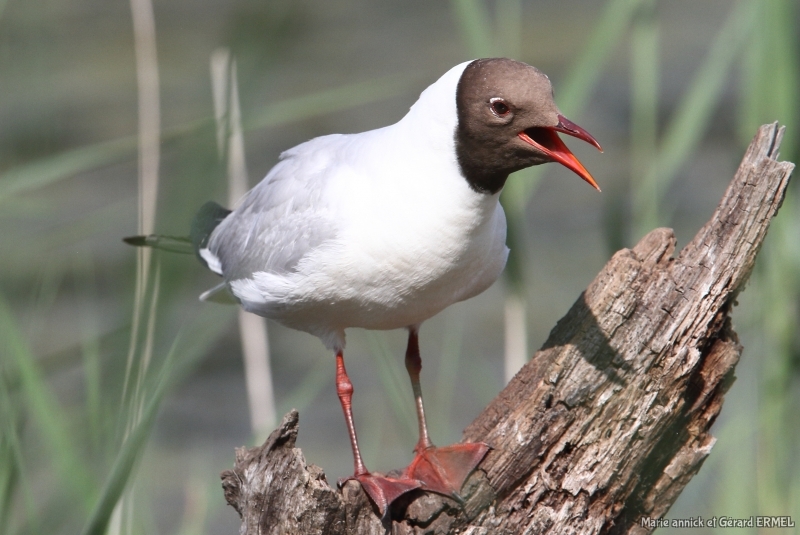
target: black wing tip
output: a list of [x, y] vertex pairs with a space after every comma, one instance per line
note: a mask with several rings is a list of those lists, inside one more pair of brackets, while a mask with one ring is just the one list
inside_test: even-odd
[[128, 237], [124, 237], [123, 240], [126, 243], [130, 245], [139, 247], [148, 246], [147, 240], [147, 236], [130, 236]]
[[171, 236], [163, 235], [156, 235], [152, 234], [147, 236], [132, 236], [123, 238], [124, 242], [130, 245], [138, 247], [149, 247], [175, 253], [186, 254], [193, 254], [193, 249], [192, 244], [188, 237]]

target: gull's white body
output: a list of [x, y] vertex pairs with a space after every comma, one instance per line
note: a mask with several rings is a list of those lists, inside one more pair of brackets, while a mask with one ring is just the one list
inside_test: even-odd
[[394, 125], [358, 134], [326, 136], [310, 140], [283, 153], [281, 160], [212, 233], [206, 249], [200, 251], [210, 267], [219, 273], [246, 310], [318, 336], [330, 349], [343, 349], [345, 328], [390, 329], [417, 325], [452, 304], [483, 292], [497, 279], [506, 263], [506, 219], [496, 195], [475, 192], [461, 174], [455, 153], [456, 86], [467, 62], [451, 69], [423, 93], [404, 118]]

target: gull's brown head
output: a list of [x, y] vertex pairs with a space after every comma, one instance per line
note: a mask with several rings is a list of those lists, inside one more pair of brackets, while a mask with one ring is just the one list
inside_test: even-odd
[[455, 137], [457, 158], [463, 174], [474, 190], [493, 194], [501, 189], [510, 173], [531, 166], [549, 162], [558, 162], [573, 171], [595, 188], [599, 188], [591, 175], [560, 139], [559, 133], [567, 134], [587, 142], [602, 150], [598, 142], [584, 129], [565, 118], [556, 106], [549, 77], [534, 67], [505, 57], [474, 60], [464, 70], [457, 85], [456, 98], [458, 121]]

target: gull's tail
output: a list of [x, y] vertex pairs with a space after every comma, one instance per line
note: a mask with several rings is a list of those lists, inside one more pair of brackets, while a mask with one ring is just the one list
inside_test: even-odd
[[189, 254], [194, 253], [203, 264], [207, 265], [206, 261], [200, 254], [200, 250], [206, 247], [210, 236], [213, 231], [227, 216], [231, 211], [210, 200], [199, 209], [191, 224], [189, 236], [172, 236], [162, 235], [134, 236], [123, 238], [124, 242], [134, 246], [150, 247], [176, 253]]
[[187, 237], [160, 235], [151, 234], [147, 236], [132, 236], [123, 238], [123, 241], [128, 244], [139, 247], [150, 247], [176, 253], [187, 254], [191, 254], [194, 252], [191, 240]]
[[[201, 253], [201, 249], [210, 252], [206, 249], [211, 233], [231, 212], [231, 211], [210, 200], [199, 209], [192, 222], [189, 236], [181, 237], [162, 235], [134, 236], [123, 238], [124, 242], [134, 246], [147, 247], [183, 254], [194, 254], [207, 267], [218, 275], [222, 275], [218, 260], [216, 265], [209, 265], [209, 261]], [[203, 301], [208, 301], [226, 304], [238, 304], [238, 300], [230, 291], [228, 284], [224, 282], [203, 293], [199, 298]], [[212, 253], [209, 258], [215, 259]]]

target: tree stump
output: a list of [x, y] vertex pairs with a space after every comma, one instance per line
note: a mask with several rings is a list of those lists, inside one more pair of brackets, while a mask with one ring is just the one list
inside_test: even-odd
[[235, 468], [222, 474], [226, 500], [242, 515], [242, 534], [374, 534], [391, 530], [397, 534], [646, 534], [655, 528], [648, 520], [662, 517], [710, 453], [716, 439], [708, 431], [720, 411], [742, 350], [728, 316], [749, 276], [770, 222], [780, 207], [794, 164], [777, 160], [783, 129], [776, 124], [761, 126], [713, 216], [676, 258], [672, 256], [677, 242], [671, 229], [654, 229], [633, 248], [617, 252], [552, 331], [544, 346], [464, 432], [463, 441], [484, 441], [493, 448], [462, 489], [464, 506], [446, 497], [415, 491], [393, 506], [391, 525], [382, 525], [375, 508], [355, 481], [347, 483], [341, 492], [330, 487], [320, 467], [306, 465], [301, 451], [295, 447], [299, 415], [293, 410], [260, 448], [237, 450]]

